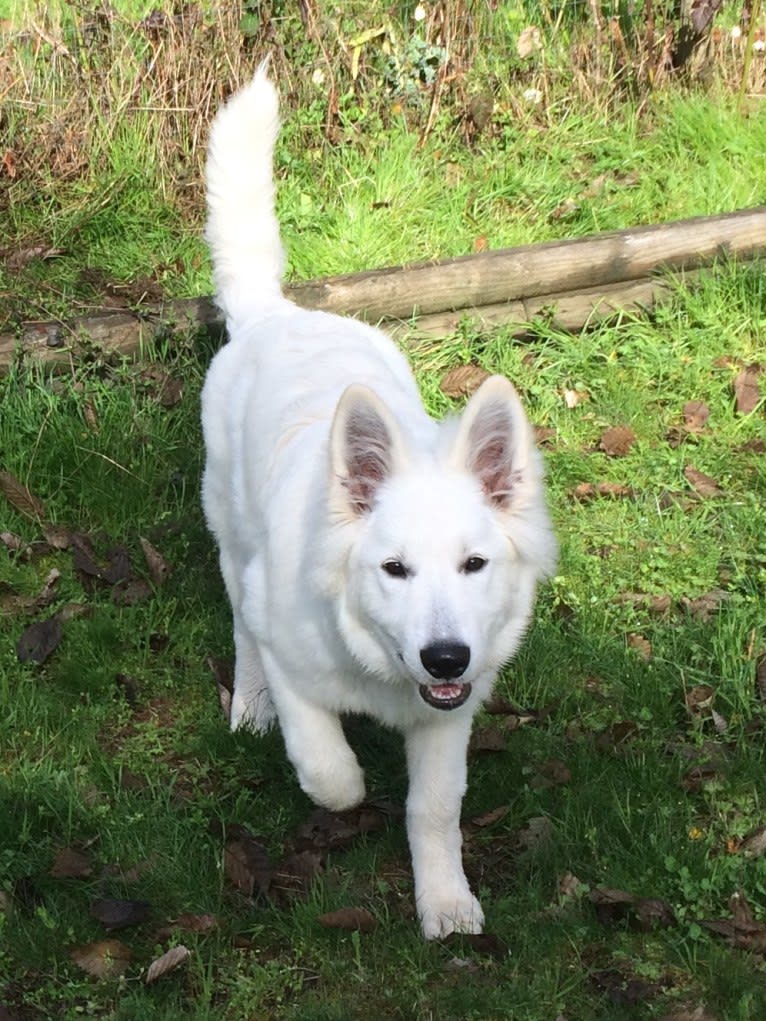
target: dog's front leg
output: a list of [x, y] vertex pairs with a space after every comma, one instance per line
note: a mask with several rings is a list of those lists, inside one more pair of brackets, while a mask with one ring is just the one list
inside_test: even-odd
[[470, 713], [463, 713], [452, 718], [414, 727], [405, 735], [409, 775], [409, 791], [407, 803], [407, 828], [413, 866], [417, 909], [424, 935], [428, 939], [445, 937], [452, 931], [474, 933], [481, 932], [484, 919], [479, 903], [470, 890], [463, 870], [461, 849], [460, 814], [466, 783], [466, 757], [471, 725]]
[[351, 809], [365, 798], [364, 774], [344, 735], [339, 716], [305, 699], [283, 684], [275, 684], [274, 673], [269, 667], [270, 683], [288, 756], [296, 770], [301, 788], [316, 803], [335, 811]]

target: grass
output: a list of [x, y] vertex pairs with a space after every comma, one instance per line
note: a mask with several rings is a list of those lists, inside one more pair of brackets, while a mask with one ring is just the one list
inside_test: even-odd
[[[742, 367], [766, 359], [764, 267], [721, 264], [651, 317], [628, 318], [574, 338], [537, 323], [531, 345], [468, 332], [412, 353], [423, 396], [435, 415], [459, 406], [439, 386], [448, 368], [471, 361], [517, 383], [534, 422], [553, 431], [545, 449], [551, 504], [562, 549], [558, 574], [542, 593], [527, 643], [498, 686], [515, 704], [543, 710], [538, 720], [500, 734], [502, 750], [472, 753], [465, 806], [467, 870], [486, 907], [489, 941], [424, 944], [418, 935], [402, 819], [329, 851], [297, 832], [311, 811], [286, 761], [280, 740], [227, 732], [208, 659], [231, 654], [229, 613], [197, 499], [202, 456], [197, 401], [212, 342], [192, 335], [148, 352], [141, 366], [106, 363], [96, 353], [56, 379], [22, 365], [0, 380], [0, 465], [45, 504], [37, 519], [1, 502], [1, 531], [19, 537], [21, 550], [0, 553], [0, 1001], [16, 1018], [301, 1019], [345, 1018], [621, 1021], [628, 1017], [750, 1021], [766, 1016], [764, 953], [734, 947], [700, 923], [731, 918], [731, 896], [741, 891], [758, 925], [766, 923], [766, 855], [748, 854], [744, 840], [764, 822], [764, 702], [756, 683], [756, 663], [766, 649], [766, 491], [764, 406], [739, 414], [731, 387]], [[764, 118], [756, 108], [740, 114], [723, 81], [706, 92], [677, 88], [590, 103], [567, 66], [513, 70], [484, 134], [471, 136], [459, 104], [493, 77], [493, 56], [466, 72], [426, 133], [429, 104], [370, 91], [382, 66], [367, 46], [358, 87], [342, 91], [333, 144], [326, 137], [326, 103], [294, 75], [287, 90], [302, 112], [287, 124], [279, 153], [280, 201], [293, 276], [303, 277], [470, 251], [482, 236], [492, 247], [733, 208], [763, 201]], [[172, 295], [207, 291], [199, 185], [168, 145], [166, 115], [137, 111], [111, 145], [96, 131], [98, 167], [67, 176], [31, 162], [33, 132], [15, 98], [9, 136], [27, 176], [2, 183], [13, 251], [35, 239], [66, 251], [4, 272], [6, 322], [75, 311], [142, 277]], [[273, 864], [297, 847], [323, 857], [323, 870], [302, 897], [247, 897], [233, 884], [223, 849], [238, 825], [256, 834]], [[399, 737], [357, 719], [349, 728], [375, 796], [401, 805], [407, 782]], [[51, 545], [52, 525], [87, 534], [103, 567], [121, 545], [135, 575], [151, 582], [135, 598], [78, 570], [74, 549]], [[633, 914], [595, 908], [589, 893], [602, 886], [664, 901], [674, 924], [641, 931]], [[109, 936], [134, 955], [122, 978], [94, 979], [73, 962], [69, 952]], [[45, 664], [19, 663], [15, 643], [29, 623], [63, 613], [62, 640]], [[148, 920], [108, 935], [90, 907], [105, 896], [149, 902]], [[365, 934], [326, 929], [316, 921], [324, 912], [348, 906], [370, 909], [379, 927]], [[187, 963], [150, 986], [143, 981], [151, 961], [178, 942], [192, 951]], [[99, 59], [135, 45], [135, 11], [124, 8]], [[636, 439], [622, 457], [598, 450], [606, 428], [630, 426]], [[57, 853], [70, 847], [85, 855], [87, 875], [52, 875]], [[575, 486], [606, 482], [630, 488], [630, 496], [577, 500]], [[704, 401], [710, 418], [699, 434], [680, 431], [686, 401]], [[140, 540], [149, 540], [174, 569], [166, 580], [153, 580]], [[298, 14], [275, 20], [282, 56], [297, 44]], [[691, 465], [718, 482], [720, 496], [698, 497], [685, 473]], [[377, 21], [350, 8], [337, 25], [345, 40]], [[517, 97], [533, 81], [551, 87], [544, 109], [524, 107]], [[62, 65], [58, 79], [38, 66], [40, 96], [71, 81]], [[711, 686], [716, 715], [690, 697], [702, 683]], [[214, 915], [216, 928], [195, 932], [185, 916]], [[36, 600], [54, 568], [60, 574], [47, 605]], [[476, 724], [480, 739], [503, 724], [484, 715]], [[337, 45], [324, 22], [308, 42]], [[508, 811], [483, 827], [472, 821], [503, 807]], [[540, 818], [548, 821], [537, 843], [528, 836]], [[154, 175], [148, 152], [163, 156]], [[201, 78], [214, 81], [212, 56]]]

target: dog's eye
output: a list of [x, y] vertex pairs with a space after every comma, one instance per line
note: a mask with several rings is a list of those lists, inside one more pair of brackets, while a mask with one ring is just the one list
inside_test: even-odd
[[391, 559], [384, 562], [381, 566], [382, 568], [389, 576], [399, 578], [404, 578], [408, 576], [408, 571], [404, 564], [400, 561]]
[[475, 573], [482, 570], [487, 563], [487, 559], [478, 555], [474, 555], [467, 559], [462, 566], [462, 571], [465, 573]]

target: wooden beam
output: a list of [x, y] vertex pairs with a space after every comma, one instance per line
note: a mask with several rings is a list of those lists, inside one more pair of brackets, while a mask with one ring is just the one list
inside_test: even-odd
[[[399, 337], [447, 335], [466, 317], [485, 328], [503, 324], [515, 324], [517, 334], [525, 333], [530, 322], [544, 314], [560, 329], [577, 330], [618, 310], [651, 306], [664, 291], [656, 275], [667, 269], [688, 271], [710, 264], [720, 257], [750, 258], [766, 254], [766, 206], [718, 216], [702, 217], [565, 241], [510, 248], [452, 259], [340, 276], [285, 287], [285, 294], [301, 306], [359, 316], [373, 322], [383, 321]], [[171, 301], [139, 309], [79, 318], [67, 323], [25, 323], [17, 334], [0, 334], [0, 371], [6, 370], [17, 358], [30, 358], [50, 365], [67, 364], [83, 349], [95, 348], [125, 356], [138, 355], [146, 344], [172, 332], [223, 328], [221, 313], [209, 298]]]

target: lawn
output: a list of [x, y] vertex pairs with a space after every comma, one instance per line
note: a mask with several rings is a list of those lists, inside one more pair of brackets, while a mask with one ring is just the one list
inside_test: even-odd
[[[766, 1017], [766, 637], [765, 278], [762, 265], [721, 263], [696, 281], [674, 280], [674, 298], [651, 316], [626, 316], [575, 337], [535, 323], [529, 343], [469, 330], [410, 352], [425, 401], [436, 416], [462, 406], [449, 372], [467, 364], [511, 377], [540, 433], [561, 557], [519, 656], [503, 673], [494, 700], [476, 722], [464, 811], [465, 868], [487, 911], [486, 935], [424, 944], [417, 929], [402, 815], [406, 776], [400, 738], [365, 719], [348, 720], [350, 738], [367, 773], [370, 804], [342, 818], [316, 811], [298, 788], [278, 735], [230, 734], [221, 707], [231, 663], [230, 616], [200, 506], [199, 388], [215, 342], [203, 335], [172, 336], [130, 364], [89, 352], [56, 377], [20, 363], [0, 383], [0, 1018], [218, 1019], [435, 1019], [753, 1021]], [[6, 39], [0, 215], [8, 226], [0, 272], [0, 333], [24, 321], [141, 304], [142, 294], [191, 295], [209, 292], [200, 180], [206, 110], [271, 40], [288, 113], [278, 155], [280, 211], [294, 280], [739, 208], [764, 202], [766, 130], [757, 63], [739, 97], [743, 54], [728, 33], [737, 17], [722, 11], [713, 67], [651, 83], [642, 72], [640, 41], [626, 33], [633, 64], [596, 37], [590, 14], [536, 5], [425, 5], [425, 24], [404, 4], [389, 24], [381, 6], [305, 4], [307, 23], [288, 5], [208, 6], [193, 25], [147, 5], [38, 9], [0, 3]], [[434, 103], [440, 54], [427, 49], [450, 30], [454, 73]], [[539, 26], [545, 47], [521, 58], [517, 42], [527, 24]], [[490, 115], [480, 117], [476, 98], [490, 96]], [[466, 14], [463, 36], [447, 14]]]

